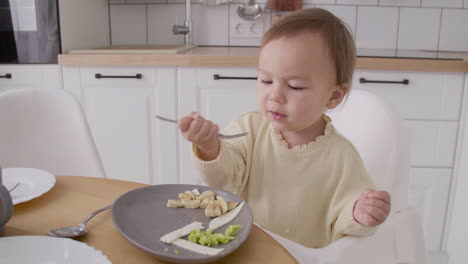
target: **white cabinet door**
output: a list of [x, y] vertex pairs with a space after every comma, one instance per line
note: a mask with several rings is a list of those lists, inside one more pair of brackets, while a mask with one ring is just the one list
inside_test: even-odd
[[452, 167], [454, 162], [457, 139], [458, 122], [454, 121], [431, 121], [407, 120], [406, 124], [410, 133], [411, 166], [420, 167]]
[[11, 89], [24, 88], [50, 88], [57, 89], [62, 88], [61, 69], [59, 65], [29, 65], [9, 64], [0, 65], [0, 92]]
[[[459, 119], [464, 77], [462, 73], [437, 73], [415, 72], [383, 71], [360, 71], [355, 72], [353, 80], [353, 89], [366, 89], [379, 95], [388, 101], [400, 114], [404, 119], [431, 120], [445, 120], [456, 121]], [[362, 78], [368, 81], [399, 81], [408, 80], [408, 84], [382, 83], [360, 83]]]
[[[256, 77], [257, 73], [255, 68], [203, 68], [205, 67], [193, 68], [188, 67], [184, 68], [179, 68], [179, 112], [182, 116], [194, 111], [198, 111], [206, 118], [213, 121], [219, 125], [221, 129], [229, 124], [229, 122], [244, 112], [257, 109], [255, 96], [256, 86], [256, 79], [251, 79]], [[180, 164], [180, 183], [199, 183], [197, 177], [192, 170], [191, 157], [191, 145], [181, 136], [179, 140]], [[217, 75], [218, 79], [214, 76]]]
[[442, 251], [442, 242], [445, 222], [446, 220], [446, 211], [449, 195], [449, 190], [452, 170], [447, 168], [413, 168], [409, 171], [411, 175], [410, 180], [409, 203], [416, 208], [420, 215], [422, 220], [423, 228], [425, 239], [425, 246], [427, 251]]
[[158, 123], [154, 118], [156, 111], [169, 115], [174, 113], [175, 107], [175, 68], [116, 68], [64, 68], [65, 88], [73, 93], [80, 99], [89, 123], [108, 176], [110, 178], [153, 184], [164, 182], [167, 178], [175, 178], [177, 173], [175, 139], [176, 127]]

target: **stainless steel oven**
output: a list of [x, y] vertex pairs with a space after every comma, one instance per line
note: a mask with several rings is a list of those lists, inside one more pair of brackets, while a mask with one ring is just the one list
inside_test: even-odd
[[19, 63], [23, 64], [34, 63], [57, 63], [57, 55], [61, 52], [60, 41], [60, 33], [58, 15], [58, 0], [0, 0], [0, 63]]

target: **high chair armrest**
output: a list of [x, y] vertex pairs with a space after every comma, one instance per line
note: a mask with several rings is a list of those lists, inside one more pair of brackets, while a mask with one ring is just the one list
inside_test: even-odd
[[407, 208], [392, 215], [382, 224], [374, 235], [367, 237], [353, 237], [349, 236], [340, 239], [323, 248], [318, 249], [305, 247], [299, 244], [287, 239], [267, 230], [264, 230], [278, 241], [282, 245], [296, 258], [299, 263], [322, 264], [335, 264], [347, 263], [372, 264], [376, 263], [383, 264], [394, 264], [398, 263], [419, 264], [424, 264], [424, 253], [423, 238], [420, 219], [415, 210], [411, 208]]

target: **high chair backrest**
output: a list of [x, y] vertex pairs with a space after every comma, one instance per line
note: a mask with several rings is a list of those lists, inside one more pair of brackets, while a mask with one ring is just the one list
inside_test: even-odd
[[395, 212], [408, 206], [409, 162], [409, 157], [408, 134], [402, 120], [396, 112], [380, 97], [370, 92], [363, 90], [356, 89], [351, 91], [347, 99], [338, 107], [332, 110], [327, 113], [332, 119], [333, 124], [339, 132], [351, 141], [357, 149], [361, 156], [368, 172], [375, 182], [378, 189], [389, 191], [392, 197], [392, 211]]
[[105, 177], [105, 172], [93, 138], [79, 103], [72, 95], [63, 90], [55, 89], [16, 89], [0, 93], [0, 165], [4, 167], [23, 167], [44, 169], [55, 175], [68, 175]]

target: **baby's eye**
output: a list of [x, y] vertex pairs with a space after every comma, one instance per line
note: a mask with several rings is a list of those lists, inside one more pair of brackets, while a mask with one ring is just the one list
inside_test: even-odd
[[301, 87], [298, 87], [290, 85], [288, 85], [291, 89], [296, 90], [302, 90], [305, 88]]
[[266, 80], [262, 80], [260, 81], [264, 84], [271, 84], [274, 82], [272, 81]]

